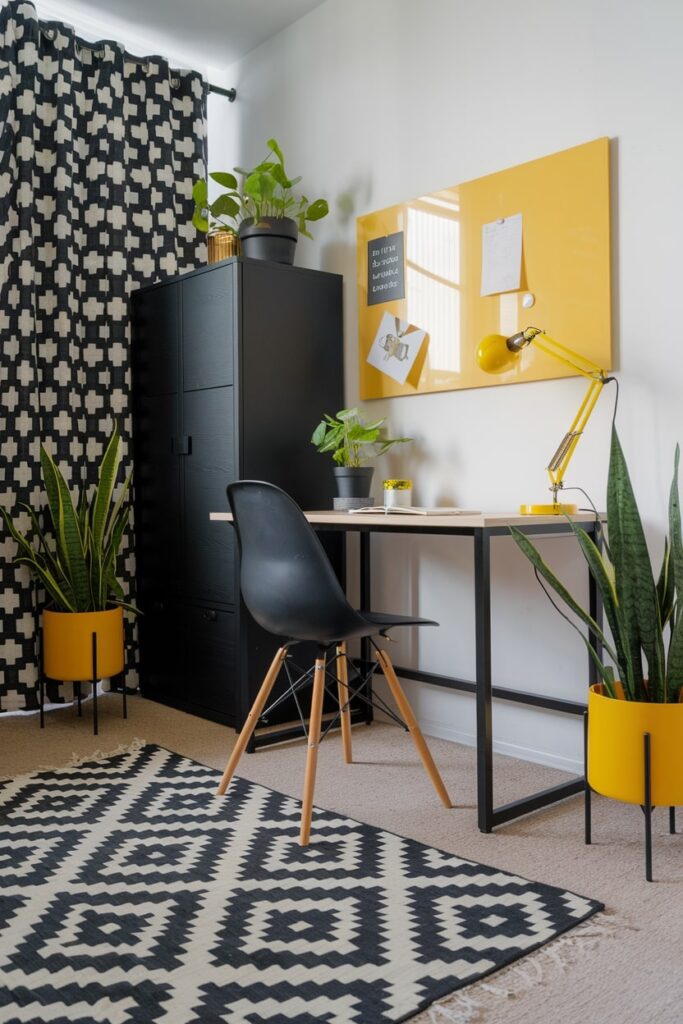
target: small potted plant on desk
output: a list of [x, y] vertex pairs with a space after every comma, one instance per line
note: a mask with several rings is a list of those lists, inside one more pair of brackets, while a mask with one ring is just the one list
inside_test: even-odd
[[620, 441], [613, 428], [607, 492], [607, 535], [600, 550], [578, 523], [572, 527], [601, 597], [611, 639], [579, 604], [550, 569], [528, 537], [511, 527], [514, 539], [533, 566], [542, 587], [545, 582], [588, 629], [588, 639], [571, 619], [567, 619], [584, 639], [601, 681], [589, 689], [586, 737], [586, 843], [591, 843], [590, 791], [642, 806], [646, 825], [646, 879], [652, 881], [651, 812], [654, 806], [670, 807], [670, 833], [675, 833], [675, 806], [683, 804], [683, 548], [678, 480], [679, 450], [677, 445], [668, 508], [669, 536], [665, 541], [663, 563], [656, 583], [642, 525]]
[[331, 454], [335, 463], [334, 472], [339, 496], [333, 500], [335, 509], [345, 510], [371, 504], [369, 497], [374, 468], [363, 465], [371, 459], [383, 454], [395, 445], [410, 442], [412, 438], [387, 438], [382, 429], [385, 417], [365, 424], [356, 407], [339, 411], [334, 417], [326, 414], [313, 433], [311, 442], [319, 452]]
[[[115, 427], [100, 464], [97, 484], [89, 497], [84, 487], [75, 506], [63, 475], [46, 449], [41, 445], [40, 460], [51, 529], [41, 529], [38, 512], [26, 505], [22, 506], [30, 521], [30, 530], [24, 535], [5, 509], [0, 509], [6, 525], [20, 550], [14, 562], [25, 565], [46, 593], [49, 602], [42, 614], [42, 665], [40, 675], [40, 725], [44, 726], [44, 678], [72, 681], [76, 686], [80, 714], [81, 706], [80, 682], [87, 681], [93, 684], [93, 726], [97, 735], [97, 679], [119, 676], [124, 670], [123, 610], [138, 611], [124, 601], [124, 594], [116, 572], [117, 559], [129, 518], [129, 490], [132, 473], [126, 478], [116, 499], [114, 493], [121, 457], [121, 439]], [[124, 718], [126, 714], [126, 690], [122, 680]]]

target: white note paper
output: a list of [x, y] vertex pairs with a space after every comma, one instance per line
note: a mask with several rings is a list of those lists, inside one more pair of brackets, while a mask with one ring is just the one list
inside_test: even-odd
[[520, 289], [522, 245], [522, 214], [520, 213], [485, 224], [482, 228], [482, 263], [481, 292], [483, 296]]

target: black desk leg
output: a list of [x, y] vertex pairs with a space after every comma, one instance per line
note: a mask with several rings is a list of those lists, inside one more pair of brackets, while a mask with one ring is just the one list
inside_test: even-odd
[[[360, 546], [360, 610], [371, 610], [371, 566], [370, 533], [361, 531], [359, 536]], [[373, 661], [370, 638], [362, 638], [360, 643], [361, 653], [361, 671], [368, 672]], [[372, 704], [372, 675], [368, 680], [366, 696], [369, 702], [365, 706], [365, 721], [368, 725], [373, 721], [374, 711]]]
[[478, 809], [478, 827], [481, 832], [490, 833], [493, 827], [493, 775], [492, 752], [492, 692], [491, 659], [490, 568], [490, 537], [486, 529], [475, 529], [474, 536], [475, 617], [476, 653], [476, 710]]

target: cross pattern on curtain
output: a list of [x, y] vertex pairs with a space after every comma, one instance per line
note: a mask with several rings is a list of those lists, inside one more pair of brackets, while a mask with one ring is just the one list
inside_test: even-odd
[[[206, 174], [206, 85], [199, 73], [172, 70], [160, 56], [132, 60], [120, 45], [109, 40], [87, 45], [61, 22], [40, 23], [33, 3], [11, 0], [0, 6], [0, 504], [16, 513], [18, 504], [43, 505], [39, 460], [39, 443], [46, 443], [73, 488], [92, 481], [115, 419], [124, 439], [124, 466], [132, 465], [129, 296], [132, 289], [195, 268], [206, 261], [205, 242], [191, 224], [193, 180]], [[17, 548], [2, 526], [0, 530], [0, 709], [36, 707], [38, 619], [42, 598], [24, 568], [11, 564]], [[135, 561], [130, 533], [117, 567], [128, 599], [134, 599]], [[135, 685], [137, 657], [133, 622], [127, 625], [127, 685]]]

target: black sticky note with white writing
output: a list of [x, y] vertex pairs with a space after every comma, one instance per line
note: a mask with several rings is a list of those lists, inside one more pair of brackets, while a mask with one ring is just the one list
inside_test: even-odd
[[404, 233], [400, 231], [368, 242], [368, 272], [367, 305], [373, 305], [405, 297], [404, 264]]

